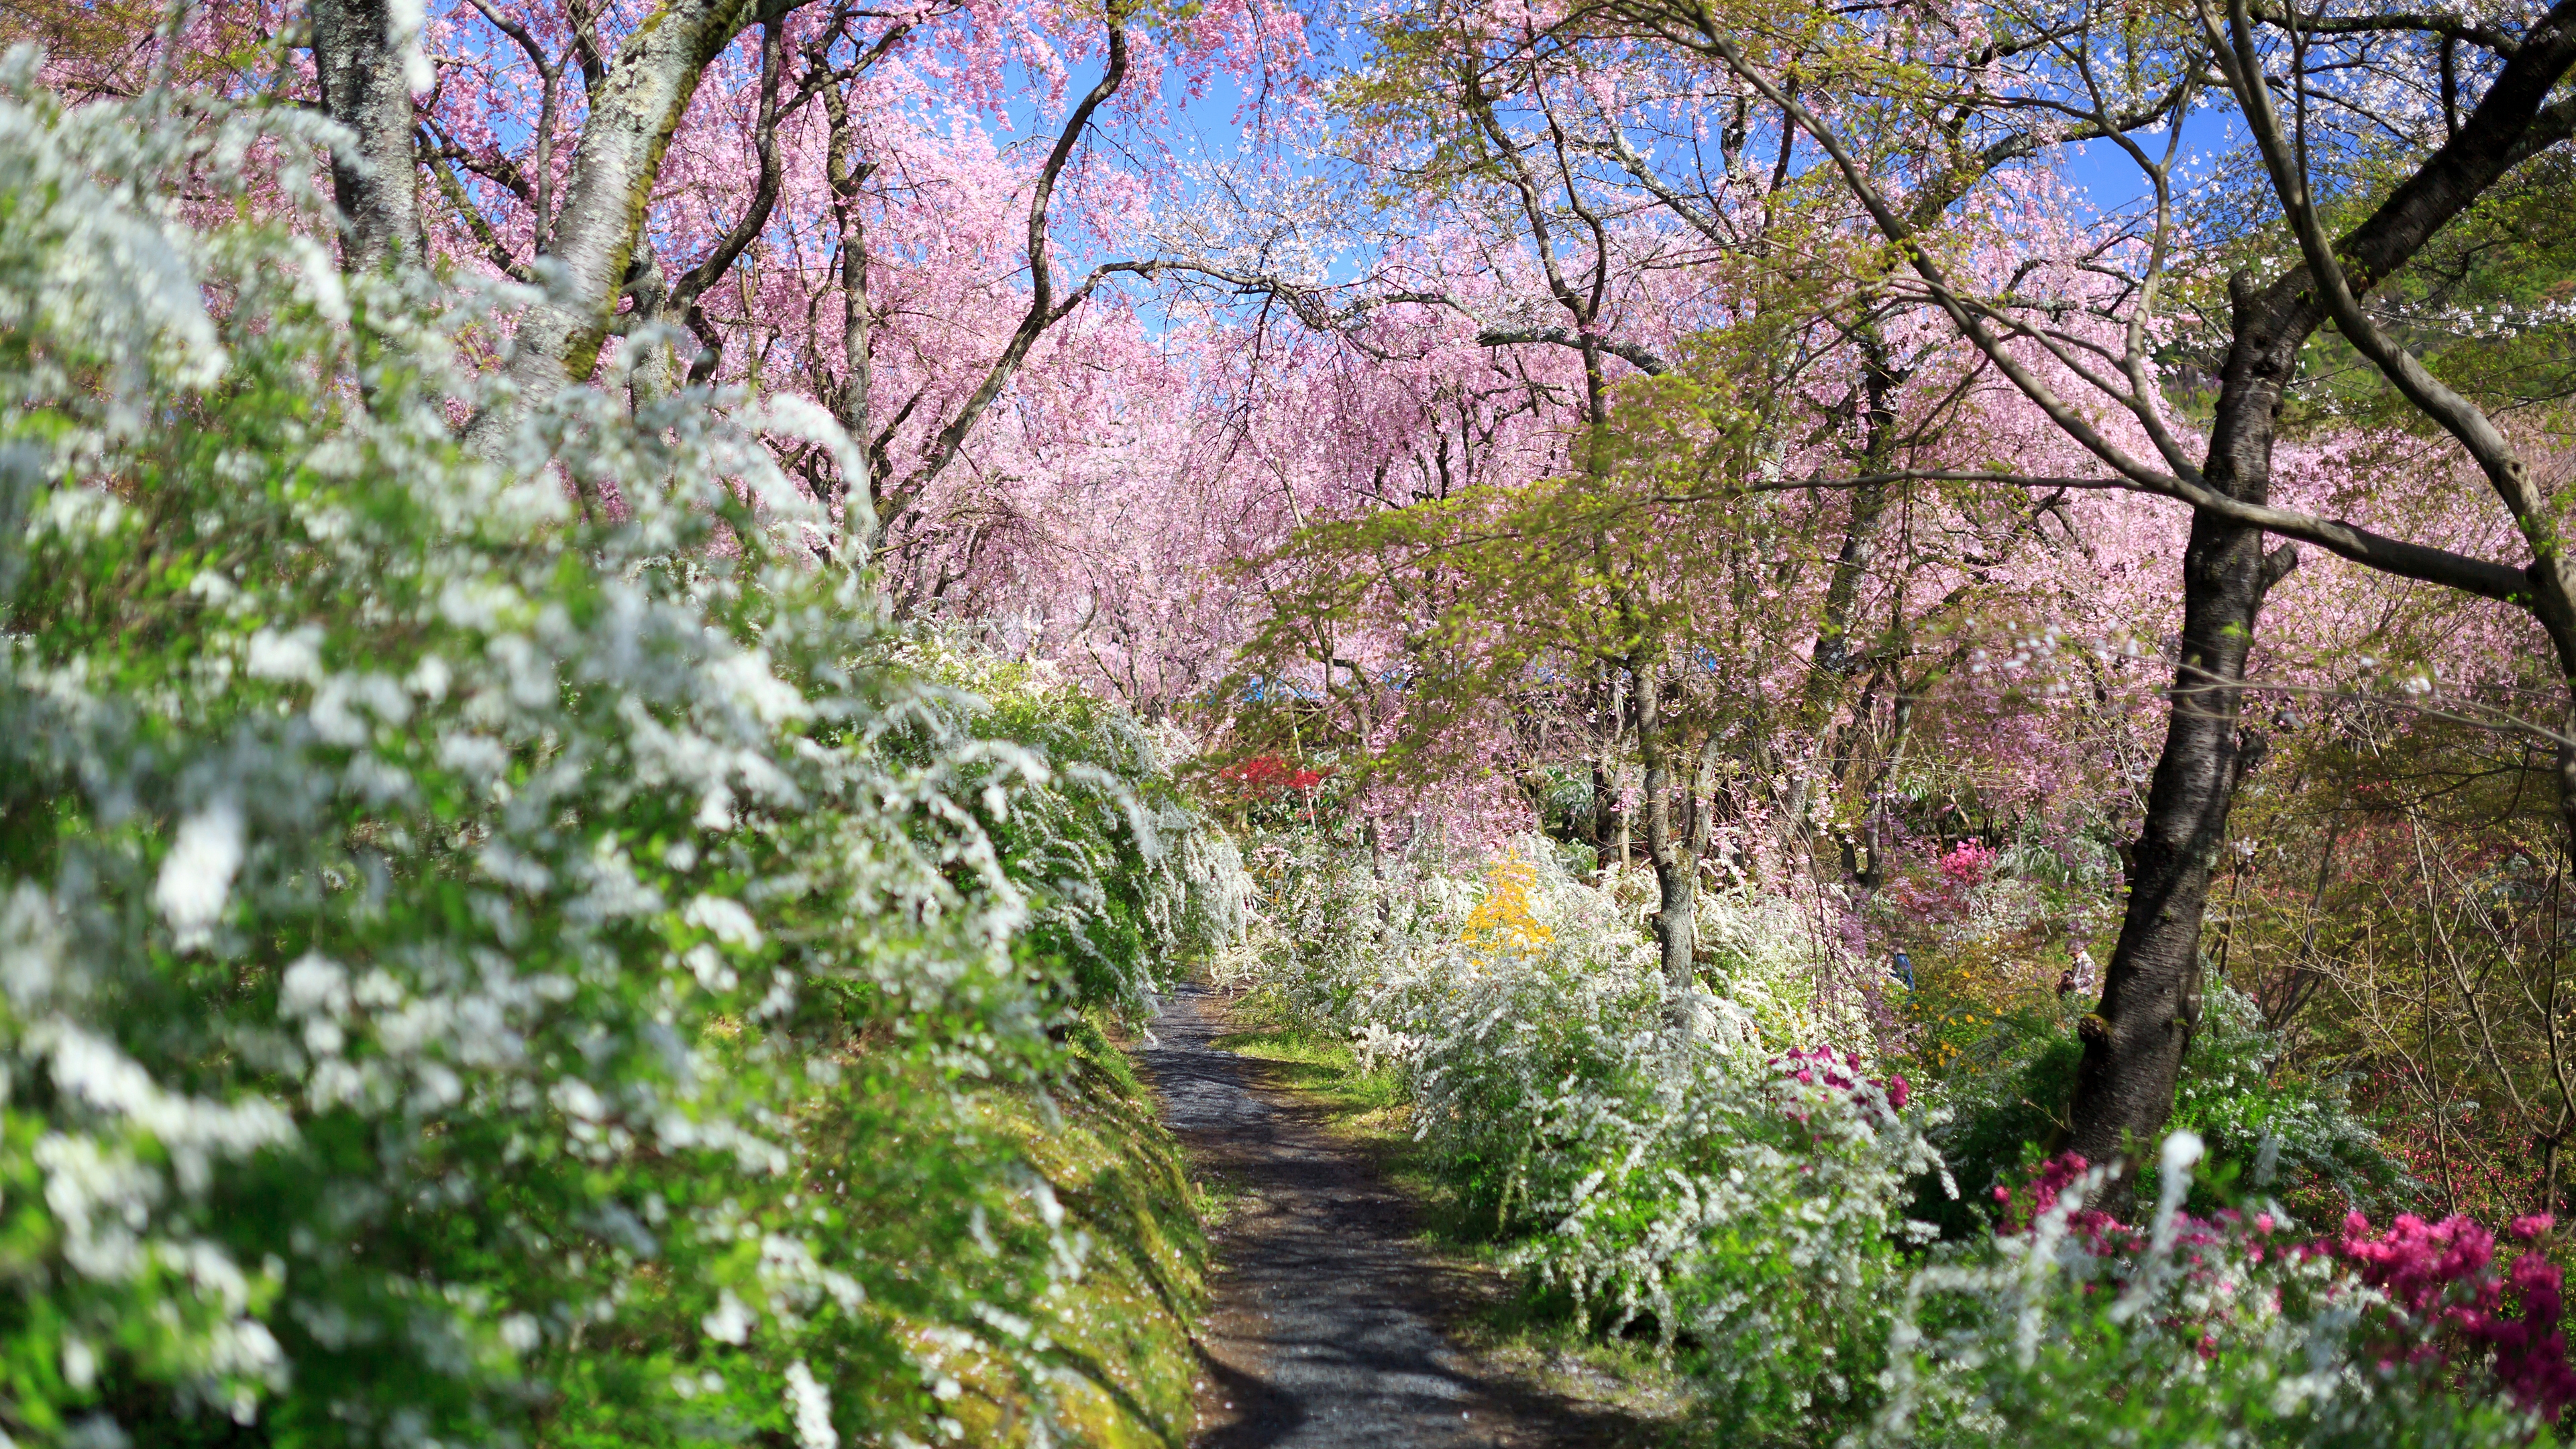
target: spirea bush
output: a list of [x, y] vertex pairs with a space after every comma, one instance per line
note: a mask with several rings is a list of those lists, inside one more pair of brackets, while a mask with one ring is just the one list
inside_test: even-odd
[[1738, 885], [1731, 889], [1702, 890], [1694, 915], [1698, 972], [1703, 982], [1733, 1008], [1737, 1022], [1773, 1048], [1830, 1040], [1873, 1053], [1878, 1039], [1861, 985], [1870, 969], [1821, 929], [1811, 907], [1778, 893]]
[[[2281, 1071], [2282, 1046], [2248, 996], [2214, 980], [2180, 1072], [2171, 1126], [2192, 1131], [2205, 1145], [2204, 1174], [2223, 1166], [2233, 1180], [2260, 1184], [2310, 1217], [2323, 1221], [2356, 1207], [2380, 1212], [2415, 1186], [2351, 1107], [2342, 1081]], [[1944, 1068], [1924, 1094], [1946, 1117], [1931, 1133], [1960, 1192], [1953, 1197], [1930, 1175], [1917, 1184], [1916, 1212], [1956, 1239], [1982, 1235], [1989, 1227], [1989, 1191], [2025, 1172], [2072, 1092], [2081, 1049], [2073, 1027], [2081, 1000], [2068, 1000], [2052, 1010], [2030, 1009], [1998, 1017]], [[2156, 1192], [2151, 1169], [2139, 1190]]]
[[2248, 1180], [2258, 1179], [2304, 1213], [2325, 1221], [2355, 1207], [2380, 1212], [2418, 1187], [2352, 1109], [2345, 1080], [2282, 1071], [2283, 1044], [2263, 1023], [2260, 1009], [2250, 997], [2219, 980], [2210, 986], [2179, 1079], [2171, 1124], [2200, 1137], [2212, 1162], [2230, 1165]]
[[[2192, 1215], [2188, 1202], [2291, 1182], [2311, 1190], [2374, 1149], [2334, 1096], [2262, 1075], [2269, 1042], [2240, 1000], [2220, 995], [2176, 1112], [2209, 1132], [2178, 1131], [2141, 1186], [2160, 1206], [2135, 1229], [2091, 1209], [2107, 1177], [2070, 1158], [2019, 1169], [2048, 1122], [2033, 1096], [2059, 1100], [2072, 1058], [2041, 1071], [2052, 1029], [2026, 1028], [1930, 1103], [1872, 1061], [1866, 1039], [1801, 1043], [1792, 1038], [1839, 998], [1795, 911], [1749, 893], [1730, 902], [1686, 1013], [1671, 1010], [1652, 943], [1614, 893], [1575, 882], [1549, 841], [1515, 841], [1470, 876], [1348, 850], [1303, 831], [1253, 851], [1261, 919], [1229, 962], [1298, 1025], [1345, 1034], [1364, 1057], [1401, 1066], [1427, 1161], [1527, 1276], [1603, 1332], [1647, 1329], [1697, 1370], [1706, 1427], [1720, 1443], [1923, 1446], [2060, 1441], [2078, 1445], [2531, 1444], [2576, 1396], [2562, 1325], [2560, 1272], [2537, 1247], [2503, 1262], [2494, 1237], [2466, 1220], [2374, 1227], [2358, 1213], [2324, 1236], [2271, 1202]], [[1981, 1172], [1971, 1204], [1936, 1147], [1947, 1139]], [[1943, 1116], [1950, 1104], [1975, 1118], [1965, 1138]], [[2540, 1238], [2550, 1225], [2530, 1219], [2507, 1236]], [[1934, 1243], [1933, 1215], [1955, 1225], [1952, 1241]]]
[[1766, 918], [1763, 902], [1741, 902], [1719, 916], [1732, 941], [1719, 977], [1761, 1005], [1701, 989], [1676, 1027], [1653, 946], [1609, 892], [1575, 883], [1549, 841], [1529, 838], [1500, 853], [1478, 877], [1455, 878], [1333, 854], [1311, 839], [1284, 847], [1267, 863], [1266, 978], [1304, 1022], [1347, 1032], [1364, 1054], [1401, 1062], [1413, 1093], [1415, 1126], [1435, 1167], [1508, 1245], [1507, 1259], [1606, 1332], [1648, 1322], [1666, 1347], [1687, 1339], [1705, 1375], [1713, 1413], [1730, 1434], [1785, 1439], [1831, 1436], [1872, 1394], [1909, 1241], [1929, 1235], [1903, 1215], [1909, 1177], [1940, 1169], [1901, 1079], [1876, 1079], [1865, 1038], [1838, 1045], [1781, 1039], [1812, 1020], [1801, 1008], [1821, 998], [1804, 944], [1759, 940], [1747, 927]]
[[[2018, 1213], [1991, 1242], [1955, 1247], [1911, 1278], [1894, 1336], [1883, 1401], [1862, 1442], [1887, 1446], [1978, 1445], [2039, 1439], [2084, 1446], [2513, 1445], [2533, 1443], [2576, 1393], [2560, 1324], [2560, 1271], [2536, 1250], [2499, 1269], [2491, 1235], [2460, 1218], [2434, 1228], [2404, 1216], [2384, 1235], [2355, 1213], [2339, 1234], [2318, 1240], [2268, 1209], [2197, 1217], [2181, 1210], [2205, 1146], [2194, 1133], [2174, 1132], [2161, 1151], [2159, 1204], [2145, 1229], [2126, 1228], [2085, 1205], [2099, 1197], [2108, 1175], [2073, 1158], [2052, 1163], [2015, 1203]], [[2526, 1241], [2551, 1226], [2538, 1218], [2515, 1225]]]
[[1064, 1200], [987, 1109], [1072, 1091], [1059, 1038], [1084, 1010], [1140, 1001], [1157, 967], [1214, 945], [1241, 910], [1231, 849], [1196, 825], [1134, 722], [945, 642], [891, 633], [774, 462], [763, 434], [847, 446], [821, 418], [683, 394], [626, 408], [598, 390], [547, 399], [501, 459], [463, 453], [453, 427], [488, 399], [462, 357], [510, 302], [416, 276], [343, 279], [332, 265], [324, 210], [293, 158], [330, 139], [307, 117], [172, 95], [63, 108], [18, 53], [0, 74], [0, 1106], [0, 1400], [9, 1437], [38, 1442], [653, 1443], [753, 1437], [810, 1448], [962, 1437], [1000, 1412], [1032, 1444], [1086, 1373], [1069, 1304], [1094, 1242], [1086, 1203]]

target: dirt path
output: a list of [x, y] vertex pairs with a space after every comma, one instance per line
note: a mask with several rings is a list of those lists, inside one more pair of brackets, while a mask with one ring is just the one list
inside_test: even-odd
[[1209, 1042], [1232, 1028], [1216, 995], [1186, 986], [1173, 994], [1137, 1055], [1164, 1101], [1166, 1120], [1197, 1162], [1246, 1194], [1218, 1235], [1213, 1307], [1203, 1341], [1205, 1372], [1193, 1445], [1201, 1449], [1333, 1449], [1360, 1445], [1412, 1449], [1613, 1445], [1635, 1441], [1639, 1426], [1625, 1417], [1565, 1401], [1475, 1358], [1449, 1330], [1457, 1308], [1495, 1290], [1489, 1274], [1437, 1260], [1415, 1237], [1411, 1205], [1382, 1180], [1362, 1152], [1322, 1130], [1321, 1114], [1275, 1084], [1265, 1063], [1214, 1049]]

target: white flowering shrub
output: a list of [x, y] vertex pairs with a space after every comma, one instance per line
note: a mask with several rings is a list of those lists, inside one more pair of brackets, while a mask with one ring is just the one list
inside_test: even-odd
[[1437, 1168], [1509, 1245], [1506, 1258], [1606, 1332], [1649, 1318], [1663, 1343], [1693, 1342], [1717, 1420], [1734, 1435], [1829, 1436], [1873, 1393], [1907, 1240], [1928, 1234], [1901, 1212], [1913, 1175], [1940, 1170], [1901, 1080], [1872, 1081], [1865, 1037], [1844, 1046], [1795, 1039], [1831, 995], [1806, 979], [1813, 947], [1761, 940], [1761, 924], [1783, 919], [1756, 897], [1720, 905], [1719, 994], [1701, 991], [1676, 1030], [1653, 945], [1610, 893], [1575, 883], [1548, 841], [1518, 841], [1473, 881], [1374, 866], [1306, 839], [1256, 863], [1269, 878], [1262, 979], [1300, 1021], [1348, 1033], [1363, 1054], [1402, 1062], [1414, 1097], [1415, 1124]]
[[[1897, 1322], [1881, 1404], [1856, 1443], [1892, 1446], [1979, 1445], [2043, 1440], [2079, 1446], [2497, 1446], [2530, 1444], [2576, 1389], [2559, 1332], [2559, 1271], [2539, 1252], [2526, 1253], [2507, 1274], [2492, 1269], [2493, 1238], [2459, 1218], [2435, 1228], [2406, 1217], [2381, 1236], [2356, 1217], [2341, 1238], [2310, 1242], [2271, 1210], [2196, 1218], [2181, 1210], [2204, 1145], [2193, 1133], [2174, 1132], [2163, 1145], [2159, 1204], [2145, 1229], [2127, 1229], [2085, 1206], [2105, 1186], [2105, 1170], [2055, 1163], [2021, 1202], [2030, 1220], [1983, 1243], [1954, 1246], [1911, 1278]], [[2517, 1224], [2527, 1236], [2549, 1224]]]
[[[2476, 1223], [2399, 1217], [2383, 1231], [2357, 1212], [2323, 1238], [2271, 1203], [2192, 1216], [2187, 1201], [2232, 1190], [2243, 1162], [2210, 1160], [2263, 1140], [2256, 1185], [2344, 1139], [2325, 1113], [2234, 1079], [2262, 1045], [2240, 1002], [2220, 998], [2182, 1105], [2216, 1135], [2177, 1131], [2150, 1180], [2158, 1209], [2136, 1229], [2086, 1207], [2106, 1178], [2070, 1157], [1978, 1186], [1987, 1213], [1968, 1213], [1930, 1135], [1943, 1126], [1898, 1076], [1876, 1075], [1865, 1042], [1794, 1044], [1838, 1000], [1832, 962], [1789, 908], [1750, 894], [1721, 899], [1720, 930], [1684, 1029], [1669, 1009], [1653, 946], [1615, 894], [1573, 882], [1545, 840], [1515, 842], [1471, 879], [1358, 855], [1301, 832], [1254, 851], [1262, 919], [1229, 964], [1300, 1025], [1346, 1034], [1362, 1055], [1402, 1065], [1429, 1163], [1492, 1228], [1512, 1262], [1604, 1331], [1649, 1323], [1665, 1344], [1687, 1346], [1703, 1390], [1704, 1427], [1723, 1443], [1871, 1446], [2532, 1444], [2576, 1401], [2546, 1217], [2515, 1222], [2516, 1257]], [[1935, 1197], [1979, 1229], [1944, 1244], [1908, 1211]]]
[[[2169, 1124], [2195, 1133], [2208, 1149], [2202, 1172], [2264, 1186], [2311, 1217], [2332, 1217], [2356, 1206], [2376, 1211], [2412, 1197], [2414, 1184], [2351, 1109], [2343, 1082], [2281, 1071], [2282, 1042], [2264, 1026], [2252, 1000], [2222, 981], [2212, 981], [2185, 1058]], [[1944, 1196], [1929, 1178], [1917, 1183], [1916, 1215], [1937, 1223], [1954, 1239], [1981, 1236], [1989, 1229], [1992, 1189], [2027, 1176], [2072, 1089], [2082, 1049], [2074, 1030], [2079, 998], [2047, 1014], [2029, 1010], [1998, 1018], [1952, 1059], [1924, 1095], [1947, 1117], [1930, 1134], [1952, 1172], [1958, 1196]], [[2140, 1186], [2145, 1194], [2155, 1191], [2151, 1166]], [[2204, 1190], [2204, 1208], [2217, 1201]]]
[[983, 826], [1012, 879], [1027, 886], [1029, 917], [1018, 933], [1018, 949], [1067, 982], [1084, 1000], [1143, 1000], [1160, 987], [1152, 969], [1242, 936], [1251, 890], [1236, 845], [1221, 830], [1205, 829], [1172, 780], [1177, 761], [1135, 716], [1093, 698], [1045, 662], [1009, 661], [937, 634], [914, 634], [893, 655], [898, 662], [962, 691], [958, 725], [991, 743], [995, 768], [1036, 769], [1047, 789], [989, 798]]
[[1778, 1047], [1830, 1040], [1873, 1055], [1880, 1045], [1860, 985], [1870, 971], [1822, 927], [1811, 907], [1786, 896], [1741, 885], [1700, 893], [1694, 919], [1700, 975], [1718, 995], [1738, 1008], [1759, 1038]]
[[2279, 1070], [2284, 1051], [2280, 1038], [2264, 1026], [2259, 1006], [2248, 996], [2222, 980], [2210, 983], [2178, 1083], [2171, 1125], [2194, 1132], [2206, 1145], [2211, 1160], [2234, 1165], [2240, 1172], [2321, 1216], [2358, 1206], [2378, 1210], [2392, 1200], [2412, 1200], [2418, 1186], [2381, 1144], [2375, 1132], [2352, 1112], [2346, 1083], [2340, 1078], [2296, 1075]]
[[1456, 927], [1469, 907], [1458, 883], [1403, 856], [1381, 862], [1337, 844], [1316, 831], [1298, 830], [1255, 836], [1243, 862], [1257, 894], [1246, 933], [1212, 963], [1220, 983], [1256, 991], [1268, 1007], [1303, 1025], [1365, 1038], [1372, 1023], [1361, 996], [1379, 983], [1380, 963]]
[[1134, 726], [1062, 689], [882, 627], [863, 581], [812, 560], [817, 529], [759, 435], [842, 443], [820, 419], [678, 396], [628, 413], [599, 391], [553, 399], [498, 462], [467, 456], [453, 435], [484, 385], [456, 359], [495, 305], [424, 279], [343, 280], [308, 181], [276, 157], [314, 154], [313, 121], [164, 94], [63, 109], [17, 54], [0, 74], [0, 1236], [0, 1348], [9, 1438], [105, 1445], [260, 1437], [307, 1443], [913, 1442], [965, 1435], [979, 1395], [1033, 1406], [1018, 1434], [1046, 1443], [1048, 1404], [1082, 1369], [1049, 1332], [1091, 1235], [977, 1101], [1061, 1087], [1061, 1030], [1082, 1008], [1140, 1000], [1153, 967], [1211, 947], [1241, 911], [1231, 850], [1199, 829]]

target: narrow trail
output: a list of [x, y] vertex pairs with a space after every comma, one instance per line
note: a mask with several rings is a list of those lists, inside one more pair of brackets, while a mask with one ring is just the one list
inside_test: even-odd
[[1246, 1196], [1217, 1237], [1212, 1309], [1201, 1345], [1205, 1363], [1194, 1449], [1332, 1449], [1360, 1445], [1407, 1449], [1551, 1449], [1631, 1443], [1639, 1426], [1623, 1415], [1566, 1401], [1479, 1360], [1450, 1331], [1458, 1309], [1493, 1291], [1489, 1275], [1438, 1260], [1416, 1237], [1412, 1205], [1382, 1179], [1362, 1151], [1328, 1134], [1317, 1111], [1277, 1084], [1269, 1064], [1215, 1049], [1210, 1042], [1234, 1028], [1218, 996], [1202, 987], [1174, 991], [1137, 1056], [1163, 1099], [1165, 1120], [1200, 1167], [1220, 1175]]

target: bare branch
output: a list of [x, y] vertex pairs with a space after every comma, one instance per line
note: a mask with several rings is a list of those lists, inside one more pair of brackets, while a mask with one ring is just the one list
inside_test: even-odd
[[424, 134], [420, 151], [442, 196], [483, 249], [486, 259], [503, 273], [522, 283], [532, 280], [532, 271], [512, 255], [487, 218], [483, 216], [451, 166], [444, 151], [430, 144]]
[[937, 438], [908, 490], [916, 493], [953, 461], [966, 437], [1015, 374], [1039, 336], [1078, 304], [1108, 271], [1099, 268], [1059, 307], [1053, 288], [1053, 274], [1049, 258], [1049, 207], [1055, 186], [1074, 149], [1098, 108], [1107, 102], [1127, 77], [1130, 47], [1123, 27], [1113, 19], [1108, 26], [1108, 63], [1102, 78], [1068, 116], [1035, 183], [1026, 227], [1032, 299], [1018, 327], [980, 385]]
[[[1350, 336], [1371, 314], [1394, 305], [1420, 305], [1447, 309], [1472, 321], [1479, 320], [1464, 301], [1451, 293], [1402, 290], [1375, 293], [1335, 306], [1328, 302], [1325, 289], [1264, 273], [1250, 272], [1188, 257], [1105, 263], [1097, 273], [1126, 272], [1150, 279], [1166, 274], [1201, 277], [1253, 294], [1271, 297], [1288, 307], [1301, 323], [1316, 331]], [[1671, 370], [1668, 362], [1650, 348], [1597, 333], [1588, 335], [1566, 327], [1515, 327], [1480, 324], [1474, 341], [1485, 348], [1546, 343], [1578, 350], [1588, 346], [1628, 362], [1649, 375], [1660, 376]]]
[[2410, 31], [2473, 44], [2508, 59], [2517, 53], [2521, 44], [2503, 32], [2473, 23], [2456, 16], [2431, 13], [2390, 11], [2340, 16], [2305, 14], [2294, 16], [2285, 8], [2256, 5], [2248, 11], [2253, 20], [2280, 27], [2295, 24], [2298, 29], [2316, 34], [2365, 35], [2396, 31]]
[[1793, 479], [1747, 485], [1737, 491], [1778, 492], [1820, 488], [1863, 488], [1904, 481], [1974, 482], [2038, 488], [2130, 491], [2166, 497], [2227, 520], [2320, 547], [2375, 570], [2435, 584], [2501, 602], [2527, 606], [2535, 593], [2529, 572], [2508, 565], [2388, 536], [2346, 521], [2240, 500], [2199, 483], [2168, 479], [2163, 486], [2147, 486], [2126, 477], [2039, 476], [2007, 471], [1945, 470], [1902, 470], [1841, 479]]
[[1538, 327], [1516, 328], [1490, 326], [1479, 329], [1473, 340], [1480, 346], [1491, 347], [1545, 343], [1582, 350], [1587, 347], [1621, 358], [1651, 376], [1661, 376], [1669, 370], [1664, 360], [1650, 349], [1595, 333], [1582, 334], [1566, 327]]
[[[2223, 24], [2203, 0], [2195, 8], [2213, 41], [2217, 58], [2240, 102], [2317, 289], [2337, 327], [2411, 403], [2460, 441], [2517, 519], [2527, 526], [2541, 519], [2546, 503], [2518, 452], [2480, 408], [2444, 384], [2369, 318], [2359, 304], [2354, 282], [2324, 230], [2308, 192], [2305, 167], [2284, 132], [2260, 64], [2245, 0], [2231, 0], [2229, 19]], [[2481, 147], [2501, 154], [2513, 131], [2522, 131], [2576, 53], [2565, 27], [2576, 18], [2576, 0], [2564, 0], [2535, 31], [2533, 45], [2511, 61], [2467, 124], [2418, 175], [2461, 168], [2466, 158], [2451, 155]], [[2358, 279], [2363, 289], [2379, 279], [2366, 274]]]

